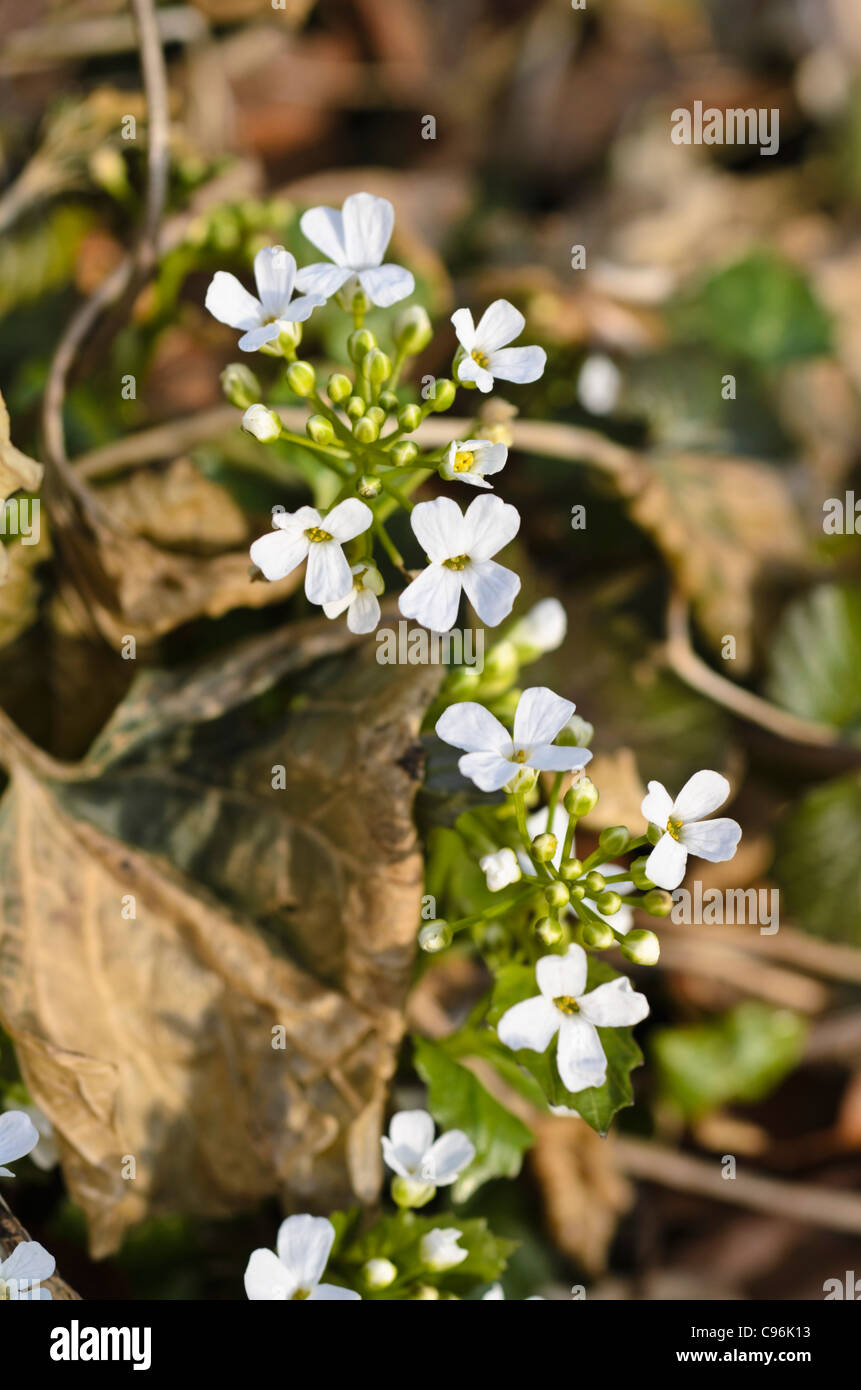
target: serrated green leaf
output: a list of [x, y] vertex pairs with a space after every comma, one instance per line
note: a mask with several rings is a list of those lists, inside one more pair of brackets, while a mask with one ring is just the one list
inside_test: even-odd
[[861, 779], [855, 774], [819, 785], [804, 796], [790, 811], [778, 828], [774, 872], [789, 911], [806, 930], [820, 936], [861, 946], [861, 877], [858, 858], [861, 841]]
[[850, 732], [854, 741], [861, 741], [861, 588], [847, 586], [822, 585], [788, 606], [780, 620], [771, 645], [766, 693], [771, 700], [799, 716], [835, 725]]

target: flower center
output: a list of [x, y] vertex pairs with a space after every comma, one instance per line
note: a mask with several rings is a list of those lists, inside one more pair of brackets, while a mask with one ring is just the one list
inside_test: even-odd
[[554, 997], [553, 1002], [556, 1007], [565, 1015], [572, 1015], [580, 1011], [579, 1006], [574, 996], [564, 995]]
[[453, 472], [466, 472], [472, 469], [474, 461], [474, 456], [473, 452], [464, 450], [456, 452], [453, 464]]
[[7, 1284], [3, 1281], [0, 1281], [0, 1301], [9, 1301], [10, 1297]]
[[483, 352], [477, 349], [472, 351], [471, 356], [474, 361], [481, 367], [486, 369], [488, 365], [489, 357]]
[[666, 830], [675, 841], [680, 841], [680, 833], [683, 825], [683, 821], [672, 818], [668, 819]]
[[466, 567], [469, 562], [469, 557], [466, 553], [457, 556], [448, 558], [442, 562], [443, 566], [454, 571], [461, 571]]
[[310, 541], [317, 543], [328, 542], [333, 539], [332, 535], [320, 527], [309, 527], [304, 532], [305, 537]]
[[520, 749], [513, 754], [512, 761], [521, 764], [526, 763], [528, 756], [528, 750], [524, 749]]
[[298, 1301], [307, 1300], [310, 1296], [310, 1290], [298, 1288], [291, 1297], [291, 1301]]

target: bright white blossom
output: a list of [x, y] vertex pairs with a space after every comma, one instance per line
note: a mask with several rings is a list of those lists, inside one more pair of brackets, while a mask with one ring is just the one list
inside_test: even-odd
[[641, 815], [664, 832], [650, 854], [645, 866], [646, 876], [659, 887], [668, 890], [676, 888], [684, 877], [688, 853], [714, 863], [729, 860], [734, 856], [742, 833], [740, 825], [733, 819], [721, 818], [705, 821], [701, 819], [721, 806], [730, 794], [730, 785], [726, 778], [714, 771], [704, 770], [692, 775], [674, 801], [664, 786], [658, 781], [649, 781], [647, 794], [641, 804]]
[[489, 792], [501, 789], [526, 768], [559, 772], [582, 768], [592, 756], [588, 749], [557, 745], [552, 742], [574, 711], [574, 705], [545, 687], [532, 687], [522, 693], [515, 714], [512, 734], [482, 705], [469, 701], [453, 704], [443, 712], [436, 724], [436, 733], [442, 740], [466, 752], [458, 761], [459, 770], [483, 791]]
[[414, 278], [408, 270], [396, 264], [382, 264], [394, 225], [394, 210], [390, 201], [361, 191], [346, 198], [341, 211], [325, 206], [318, 206], [305, 212], [300, 221], [302, 233], [335, 264], [318, 263], [302, 268], [297, 275], [297, 284], [303, 291], [328, 298], [340, 290], [348, 306], [359, 287], [372, 303], [380, 307], [387, 307], [411, 294], [414, 289]]
[[[558, 869], [561, 863], [569, 815], [559, 803], [555, 806], [552, 822], [548, 825], [548, 807], [543, 807], [527, 817], [527, 829], [531, 838], [550, 830], [556, 838], [557, 847], [552, 859], [554, 866]], [[618, 912], [610, 916], [599, 911], [593, 899], [586, 897], [582, 902], [616, 931], [624, 935], [630, 931], [634, 924], [634, 911], [628, 904], [623, 903]], [[635, 886], [631, 880], [622, 880], [608, 885], [608, 888], [624, 896], [634, 891]], [[597, 871], [606, 877], [625, 871], [625, 866], [609, 862], [597, 866]], [[527, 872], [534, 872], [534, 866], [524, 851], [519, 851], [517, 856], [521, 867]], [[576, 852], [572, 842], [571, 856]]]
[[435, 1272], [442, 1272], [458, 1265], [467, 1258], [468, 1251], [457, 1244], [462, 1233], [456, 1228], [434, 1228], [423, 1236], [420, 1243], [420, 1254], [423, 1265]]
[[52, 1122], [36, 1105], [16, 1105], [8, 1101], [4, 1106], [5, 1111], [17, 1110], [25, 1114], [32, 1122], [38, 1133], [38, 1144], [30, 1152], [31, 1161], [42, 1171], [49, 1171], [59, 1163], [59, 1151]]
[[243, 1278], [247, 1297], [254, 1301], [350, 1301], [360, 1299], [360, 1295], [349, 1289], [321, 1282], [335, 1237], [335, 1231], [331, 1222], [325, 1218], [304, 1214], [287, 1218], [280, 1226], [277, 1239], [277, 1255], [268, 1249], [257, 1249], [251, 1255]]
[[[497, 1282], [492, 1285], [484, 1294], [481, 1301], [505, 1301], [505, 1295], [501, 1284]], [[542, 1296], [537, 1295], [533, 1295], [528, 1297], [525, 1301], [545, 1301]]]
[[524, 316], [506, 299], [498, 299], [489, 306], [476, 327], [469, 309], [458, 309], [452, 316], [457, 338], [465, 354], [455, 365], [456, 374], [461, 383], [472, 382], [484, 393], [492, 391], [495, 378], [522, 384], [537, 380], [543, 373], [546, 361], [546, 352], [538, 346], [512, 348], [506, 346], [521, 334], [525, 326]]
[[208, 288], [205, 301], [207, 310], [221, 322], [244, 332], [238, 343], [240, 350], [251, 352], [277, 340], [281, 333], [291, 325], [308, 319], [314, 308], [325, 302], [317, 293], [291, 299], [296, 277], [296, 263], [294, 257], [281, 246], [263, 248], [254, 258], [254, 272], [259, 299], [249, 293], [234, 275], [220, 271], [215, 274]]
[[29, 1116], [22, 1110], [13, 1110], [0, 1115], [0, 1176], [13, 1177], [14, 1173], [4, 1165], [26, 1156], [35, 1148], [39, 1141], [39, 1133]]
[[648, 1017], [649, 1006], [645, 996], [634, 991], [628, 978], [621, 976], [586, 993], [587, 953], [578, 945], [572, 943], [566, 955], [550, 955], [540, 958], [536, 965], [536, 977], [540, 993], [513, 1006], [499, 1020], [497, 1031], [500, 1041], [514, 1050], [528, 1049], [543, 1053], [558, 1033], [556, 1058], [560, 1079], [571, 1093], [602, 1085], [606, 1079], [607, 1062], [597, 1028], [631, 1026]]
[[375, 631], [380, 619], [381, 612], [378, 596], [384, 592], [384, 582], [377, 568], [369, 562], [361, 562], [351, 567], [352, 587], [344, 597], [336, 601], [323, 603], [323, 610], [327, 618], [334, 619], [347, 610], [347, 628], [355, 634], [362, 634]]
[[318, 604], [335, 603], [349, 595], [353, 585], [353, 574], [341, 546], [367, 530], [373, 519], [371, 510], [357, 498], [346, 498], [323, 517], [314, 507], [304, 506], [293, 512], [279, 512], [273, 515], [274, 530], [253, 542], [249, 555], [268, 580], [281, 580], [307, 558], [305, 592], [310, 602]]
[[445, 460], [440, 468], [440, 476], [451, 481], [460, 481], [481, 488], [490, 488], [491, 484], [486, 481], [486, 476], [500, 472], [506, 463], [508, 451], [505, 443], [497, 443], [484, 439], [469, 439], [465, 441], [452, 441]]
[[515, 623], [507, 635], [507, 639], [517, 648], [522, 660], [531, 661], [562, 646], [567, 630], [567, 616], [564, 608], [558, 599], [551, 597], [540, 601]]
[[417, 504], [411, 514], [412, 529], [431, 562], [401, 594], [399, 604], [402, 613], [434, 631], [447, 632], [456, 620], [462, 589], [482, 622], [492, 627], [498, 625], [510, 612], [520, 587], [520, 577], [490, 558], [512, 541], [519, 529], [521, 519], [516, 508], [493, 494], [474, 498], [464, 514], [452, 499], [444, 497]]
[[446, 1132], [434, 1141], [434, 1120], [426, 1110], [399, 1111], [392, 1117], [388, 1136], [383, 1136], [381, 1142], [385, 1163], [401, 1178], [420, 1181], [437, 1187], [451, 1185], [476, 1156], [474, 1146], [463, 1131], [457, 1129]]
[[54, 1275], [56, 1265], [54, 1257], [38, 1242], [22, 1241], [14, 1249], [9, 1257], [0, 1263], [0, 1301], [21, 1299], [44, 1301], [52, 1301], [51, 1291], [37, 1286]]
[[505, 847], [494, 853], [490, 853], [482, 857], [479, 862], [481, 868], [485, 874], [488, 888], [492, 892], [498, 891], [520, 880], [522, 876], [520, 864], [513, 849]]

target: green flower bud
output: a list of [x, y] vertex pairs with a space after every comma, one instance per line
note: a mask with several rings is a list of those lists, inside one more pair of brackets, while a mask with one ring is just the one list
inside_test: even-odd
[[394, 322], [393, 329], [393, 338], [397, 347], [408, 355], [413, 356], [421, 352], [431, 341], [433, 334], [431, 322], [426, 310], [420, 305], [412, 305], [399, 313]]
[[582, 925], [581, 932], [584, 943], [596, 950], [604, 950], [614, 944], [615, 938], [612, 929], [606, 924], [589, 922]]
[[364, 475], [356, 482], [356, 491], [359, 496], [365, 499], [372, 499], [376, 497], [380, 494], [382, 485], [379, 478], [371, 475]]
[[307, 435], [315, 442], [322, 445], [329, 445], [334, 440], [334, 429], [329, 419], [319, 413], [308, 418], [305, 428]]
[[562, 861], [560, 868], [560, 875], [566, 882], [571, 883], [575, 882], [581, 875], [583, 870], [581, 861], [576, 858], [569, 858]]
[[423, 1182], [417, 1179], [398, 1176], [393, 1179], [391, 1186], [391, 1192], [392, 1198], [396, 1205], [404, 1209], [422, 1207], [432, 1200], [436, 1193], [436, 1187], [432, 1184]]
[[426, 1284], [422, 1284], [416, 1286], [411, 1296], [411, 1301], [441, 1301], [440, 1291], [436, 1287]]
[[645, 965], [655, 965], [660, 957], [660, 942], [656, 934], [649, 930], [634, 929], [628, 933], [621, 944], [621, 950], [623, 955], [634, 964]]
[[398, 1273], [397, 1267], [387, 1258], [372, 1258], [366, 1262], [362, 1269], [363, 1278], [367, 1287], [374, 1290], [379, 1290], [389, 1287], [397, 1277]]
[[652, 845], [656, 845], [661, 838], [664, 832], [657, 826], [650, 823], [647, 828], [647, 838]]
[[363, 357], [360, 368], [362, 375], [370, 384], [374, 388], [379, 388], [392, 374], [392, 363], [390, 358], [378, 348], [371, 348]]
[[353, 388], [349, 377], [343, 373], [333, 373], [328, 377], [327, 388], [327, 393], [330, 399], [334, 404], [338, 404], [350, 397]]
[[531, 843], [531, 856], [537, 863], [546, 863], [552, 860], [556, 852], [558, 843], [555, 835], [550, 832], [545, 832], [535, 837]]
[[585, 886], [581, 883], [576, 883], [569, 889], [569, 895], [572, 901], [581, 901], [585, 898], [586, 894]]
[[606, 828], [600, 832], [598, 839], [599, 846], [612, 858], [624, 852], [630, 840], [630, 834], [626, 826], [614, 826]]
[[612, 916], [619, 912], [622, 905], [622, 898], [617, 892], [608, 889], [600, 894], [595, 900], [596, 907], [599, 912], [606, 916]]
[[392, 460], [396, 466], [405, 467], [412, 463], [418, 455], [418, 447], [411, 441], [399, 441], [393, 445], [390, 452]]
[[[289, 357], [293, 356], [302, 339], [302, 324], [298, 322], [294, 323], [284, 322], [281, 327], [278, 340], [278, 347], [282, 355]], [[263, 351], [268, 350], [264, 347]]]
[[557, 880], [547, 886], [544, 890], [544, 896], [549, 906], [554, 909], [558, 910], [568, 905], [570, 898], [569, 891], [565, 884]]
[[347, 341], [348, 354], [353, 362], [359, 363], [370, 350], [376, 348], [377, 342], [375, 335], [369, 329], [362, 329], [352, 332]]
[[538, 773], [533, 769], [524, 767], [519, 769], [515, 775], [505, 786], [505, 791], [511, 794], [520, 792], [527, 794], [535, 787], [538, 779]]
[[444, 919], [436, 919], [423, 925], [418, 934], [418, 942], [421, 949], [428, 953], [438, 953], [449, 946], [453, 938], [453, 934], [449, 925]]
[[558, 921], [552, 917], [544, 916], [535, 922], [533, 930], [538, 939], [546, 946], [553, 946], [559, 943], [563, 937], [563, 930]]
[[630, 877], [635, 886], [642, 891], [647, 891], [655, 887], [654, 883], [648, 878], [645, 872], [645, 867], [649, 856], [641, 856], [634, 860], [630, 867]]
[[594, 735], [594, 726], [574, 713], [558, 735], [556, 740], [560, 745], [583, 747], [588, 747]]
[[391, 390], [386, 390], [380, 393], [379, 400], [380, 407], [387, 413], [391, 413], [396, 412], [399, 408], [399, 400], [397, 394]]
[[386, 417], [386, 412], [379, 406], [372, 406], [367, 411], [367, 416], [375, 422], [379, 427], [384, 424]]
[[586, 875], [585, 882], [585, 886], [589, 895], [593, 899], [606, 888], [606, 881], [603, 875], [597, 870], [592, 870]]
[[360, 396], [354, 395], [346, 402], [345, 411], [349, 418], [354, 421], [360, 418], [364, 415], [366, 407], [364, 399]]
[[670, 893], [659, 889], [652, 889], [638, 904], [647, 914], [659, 917], [668, 916], [673, 907], [673, 900]]
[[443, 378], [435, 380], [430, 406], [431, 412], [440, 413], [449, 409], [454, 402], [457, 388], [452, 380]]
[[258, 402], [247, 409], [242, 418], [242, 429], [261, 442], [268, 443], [277, 440], [280, 436], [282, 428], [280, 419], [277, 414]]
[[313, 365], [306, 361], [299, 360], [291, 363], [286, 372], [287, 383], [292, 391], [298, 396], [306, 399], [314, 392], [316, 384], [316, 374]]
[[579, 818], [588, 814], [596, 806], [599, 796], [598, 790], [589, 777], [581, 777], [579, 781], [575, 782], [568, 790], [565, 795], [563, 804], [568, 813]]
[[261, 390], [257, 377], [245, 364], [231, 363], [221, 373], [220, 381], [225, 398], [237, 408], [245, 410], [260, 400]]
[[415, 404], [408, 404], [401, 408], [397, 417], [399, 427], [405, 432], [410, 433], [417, 429], [422, 421], [422, 412], [419, 406]]
[[372, 419], [367, 414], [356, 420], [353, 426], [353, 434], [355, 439], [362, 444], [370, 444], [376, 441], [379, 436], [379, 425]]

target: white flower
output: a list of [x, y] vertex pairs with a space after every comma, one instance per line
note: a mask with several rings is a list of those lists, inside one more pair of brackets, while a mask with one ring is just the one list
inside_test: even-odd
[[[557, 870], [561, 864], [568, 821], [567, 811], [557, 802], [551, 824], [548, 824], [548, 807], [541, 808], [527, 817], [527, 829], [531, 838], [550, 830], [557, 840], [557, 848], [552, 861]], [[616, 931], [624, 935], [630, 931], [634, 924], [634, 912], [630, 906], [624, 903], [613, 917], [600, 912], [592, 898], [583, 898], [584, 904]], [[609, 889], [616, 891], [622, 896], [633, 892], [635, 886], [632, 881], [623, 880], [608, 885]], [[624, 871], [625, 866], [608, 862], [596, 867], [597, 871], [606, 877]], [[534, 867], [524, 851], [518, 851], [518, 861], [525, 872], [534, 872]], [[573, 843], [570, 854], [574, 854]]]
[[13, 1110], [0, 1115], [0, 1176], [13, 1177], [14, 1175], [4, 1164], [14, 1161], [29, 1154], [39, 1142], [39, 1133], [29, 1116], [22, 1110]]
[[442, 1134], [434, 1143], [434, 1123], [430, 1114], [423, 1110], [400, 1111], [392, 1117], [388, 1136], [382, 1136], [381, 1143], [385, 1162], [399, 1177], [431, 1184], [436, 1187], [451, 1185], [476, 1156], [474, 1147], [463, 1131], [455, 1129]]
[[560, 1077], [565, 1087], [572, 1093], [604, 1084], [608, 1063], [596, 1028], [629, 1026], [642, 1021], [650, 1013], [646, 997], [634, 991], [628, 978], [622, 975], [584, 995], [587, 976], [587, 955], [580, 946], [572, 944], [565, 956], [550, 955], [540, 958], [536, 965], [536, 977], [540, 994], [514, 1005], [499, 1020], [496, 1031], [501, 1042], [514, 1050], [528, 1049], [543, 1053], [558, 1032], [556, 1060]]
[[[504, 1301], [505, 1297], [501, 1283], [496, 1282], [484, 1294], [481, 1301]], [[533, 1295], [528, 1297], [525, 1301], [547, 1301], [541, 1296]]]
[[398, 1273], [397, 1267], [388, 1258], [379, 1257], [368, 1260], [363, 1267], [362, 1273], [369, 1288], [379, 1290], [390, 1286], [397, 1277]]
[[484, 792], [496, 791], [510, 782], [526, 767], [541, 771], [568, 771], [584, 767], [591, 757], [589, 750], [553, 744], [553, 740], [571, 715], [574, 705], [545, 687], [532, 687], [522, 693], [514, 716], [513, 735], [482, 705], [469, 701], [453, 704], [443, 712], [436, 724], [436, 735], [453, 746], [467, 751], [458, 761], [459, 772], [470, 779]]
[[360, 1299], [360, 1295], [352, 1290], [338, 1286], [320, 1283], [335, 1237], [334, 1227], [327, 1219], [304, 1214], [287, 1218], [280, 1226], [277, 1239], [277, 1256], [269, 1249], [256, 1249], [250, 1257], [244, 1276], [246, 1295], [252, 1301], [344, 1301]]
[[485, 481], [486, 476], [499, 472], [505, 465], [508, 451], [505, 444], [484, 439], [470, 439], [465, 441], [452, 441], [445, 460], [439, 469], [441, 477], [453, 481], [460, 481], [481, 488], [490, 488], [491, 484]]
[[567, 616], [564, 608], [558, 599], [551, 597], [536, 603], [522, 618], [518, 620], [507, 634], [507, 640], [515, 645], [521, 660], [528, 661], [557, 649], [563, 643], [567, 629]]
[[456, 1228], [434, 1228], [423, 1236], [420, 1243], [420, 1257], [425, 1266], [435, 1272], [441, 1272], [456, 1266], [467, 1258], [468, 1252], [457, 1244], [462, 1233]]
[[730, 794], [730, 783], [721, 775], [708, 769], [693, 774], [674, 801], [661, 782], [649, 781], [647, 794], [641, 804], [642, 816], [665, 832], [650, 853], [645, 868], [646, 876], [659, 887], [670, 891], [680, 884], [684, 876], [688, 853], [712, 862], [729, 861], [734, 855], [742, 832], [739, 824], [729, 817], [702, 822], [702, 817], [719, 808]]
[[609, 414], [616, 406], [621, 386], [621, 374], [611, 359], [603, 354], [592, 354], [583, 362], [578, 379], [577, 393], [580, 403], [591, 413], [597, 415]]
[[59, 1153], [52, 1122], [36, 1105], [16, 1106], [9, 1101], [3, 1106], [6, 1111], [17, 1109], [29, 1117], [38, 1132], [39, 1139], [35, 1148], [30, 1151], [31, 1160], [41, 1171], [49, 1171], [59, 1163]]
[[208, 288], [205, 302], [207, 310], [219, 321], [244, 332], [238, 345], [241, 350], [250, 352], [276, 340], [286, 325], [307, 320], [315, 307], [325, 303], [319, 295], [313, 294], [291, 300], [296, 272], [295, 258], [281, 246], [263, 248], [254, 258], [254, 272], [259, 299], [250, 294], [233, 274], [217, 271]]
[[374, 631], [379, 623], [381, 612], [378, 597], [384, 590], [384, 583], [381, 575], [374, 565], [367, 562], [361, 562], [351, 567], [353, 579], [351, 590], [341, 599], [323, 604], [323, 610], [327, 618], [334, 619], [347, 609], [347, 625], [349, 630], [357, 635]]
[[411, 294], [414, 289], [414, 278], [408, 270], [395, 264], [382, 264], [394, 225], [394, 209], [389, 201], [366, 192], [348, 196], [341, 211], [325, 206], [314, 207], [305, 212], [300, 221], [302, 233], [335, 264], [319, 263], [304, 267], [298, 273], [297, 284], [303, 291], [328, 298], [343, 288], [345, 300], [349, 303], [359, 286], [372, 303], [380, 307], [387, 307]]
[[520, 335], [525, 325], [524, 316], [507, 300], [498, 299], [488, 307], [476, 327], [471, 312], [465, 308], [456, 310], [451, 319], [459, 342], [465, 354], [456, 364], [456, 375], [461, 382], [474, 382], [481, 391], [486, 393], [491, 391], [496, 377], [521, 384], [535, 381], [542, 375], [546, 361], [546, 352], [538, 346], [511, 348], [504, 346]]
[[503, 848], [495, 853], [490, 853], [481, 858], [479, 862], [481, 868], [485, 873], [488, 889], [495, 892], [519, 881], [522, 875], [517, 856], [511, 848]]
[[521, 519], [516, 508], [493, 495], [474, 498], [464, 514], [454, 501], [445, 497], [417, 504], [411, 514], [412, 527], [431, 564], [400, 594], [399, 605], [404, 616], [414, 618], [431, 630], [442, 632], [450, 630], [456, 619], [462, 589], [482, 621], [493, 628], [509, 614], [520, 587], [519, 577], [490, 558], [515, 538]]
[[32, 1287], [34, 1283], [38, 1285], [52, 1276], [56, 1267], [54, 1258], [39, 1242], [21, 1241], [5, 1261], [0, 1261], [0, 1301], [21, 1299], [45, 1301], [52, 1301], [52, 1293], [46, 1289]]
[[244, 412], [241, 423], [242, 429], [250, 434], [259, 441], [266, 443], [275, 441], [281, 436], [281, 420], [276, 414], [260, 402], [251, 406]]
[[273, 515], [273, 525], [276, 529], [255, 541], [250, 548], [250, 558], [262, 571], [268, 580], [280, 580], [307, 558], [305, 592], [310, 602], [318, 604], [336, 603], [349, 595], [353, 586], [353, 574], [341, 546], [368, 529], [373, 519], [371, 510], [358, 498], [346, 498], [323, 518], [317, 510], [309, 506], [300, 507], [295, 513], [280, 512]]

